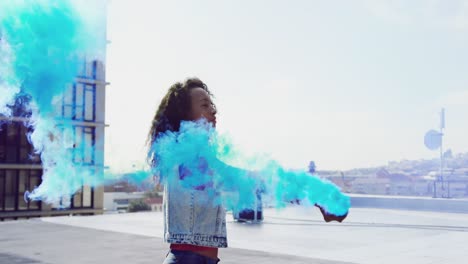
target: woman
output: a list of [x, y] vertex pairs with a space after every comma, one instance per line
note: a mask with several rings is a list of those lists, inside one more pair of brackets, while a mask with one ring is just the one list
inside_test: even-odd
[[[218, 200], [219, 196], [218, 188], [231, 180], [231, 186], [241, 186], [248, 193], [258, 190], [258, 182], [249, 172], [231, 167], [215, 159], [206, 159], [201, 153], [204, 147], [194, 148], [189, 146], [178, 151], [169, 148], [166, 152], [158, 150], [165, 147], [157, 140], [179, 133], [182, 129], [181, 125], [204, 123], [208, 123], [207, 129], [213, 129], [216, 125], [216, 108], [212, 100], [212, 96], [205, 83], [196, 78], [191, 78], [182, 83], [178, 82], [171, 86], [161, 102], [154, 117], [148, 138], [150, 149], [148, 155], [151, 166], [156, 169], [168, 155], [175, 160], [176, 171], [170, 172], [166, 169], [165, 174], [176, 174], [176, 178], [166, 175], [158, 175], [165, 178], [164, 205], [165, 225], [164, 236], [165, 241], [170, 243], [170, 250], [163, 264], [186, 263], [218, 263], [218, 248], [227, 248], [226, 217], [226, 211]], [[342, 221], [347, 215], [338, 216], [328, 213], [320, 206], [325, 221]], [[175, 139], [174, 149], [184, 145], [183, 138]], [[222, 172], [224, 178], [215, 182], [213, 178], [221, 173], [212, 172]], [[183, 159], [189, 159], [195, 155], [195, 164]], [[248, 179], [240, 183], [235, 181], [244, 176]], [[190, 156], [185, 152], [195, 152]], [[239, 194], [244, 197], [250, 196]]]

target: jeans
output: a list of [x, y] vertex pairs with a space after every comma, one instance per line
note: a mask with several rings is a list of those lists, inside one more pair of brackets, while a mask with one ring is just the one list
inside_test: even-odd
[[207, 257], [188, 251], [170, 250], [166, 257], [165, 262], [164, 260], [163, 264], [215, 264], [219, 262], [219, 259], [215, 260], [211, 258]]

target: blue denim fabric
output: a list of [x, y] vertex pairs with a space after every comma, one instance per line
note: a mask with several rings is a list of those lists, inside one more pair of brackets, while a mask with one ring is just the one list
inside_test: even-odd
[[225, 223], [226, 211], [222, 206], [214, 203], [217, 195], [213, 188], [188, 188], [182, 185], [182, 180], [176, 178], [176, 180], [170, 181], [166, 184], [164, 194], [164, 238], [166, 242], [177, 244], [187, 244], [220, 248], [227, 247], [226, 222]]
[[212, 259], [201, 255], [199, 255], [190, 251], [185, 251], [171, 250], [167, 255], [165, 260], [162, 264], [215, 264], [219, 262], [219, 259], [217, 260]]

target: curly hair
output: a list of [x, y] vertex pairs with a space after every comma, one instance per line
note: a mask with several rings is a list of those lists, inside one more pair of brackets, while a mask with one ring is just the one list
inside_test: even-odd
[[188, 120], [191, 107], [191, 102], [190, 91], [195, 88], [203, 88], [211, 97], [212, 95], [208, 89], [207, 85], [198, 78], [188, 78], [183, 83], [179, 82], [174, 83], [169, 89], [161, 101], [152, 121], [151, 129], [150, 129], [147, 140], [147, 144], [149, 148], [148, 156], [148, 160], [153, 166], [155, 161], [153, 155], [152, 146], [161, 132], [162, 133], [168, 131], [179, 131], [181, 121]]

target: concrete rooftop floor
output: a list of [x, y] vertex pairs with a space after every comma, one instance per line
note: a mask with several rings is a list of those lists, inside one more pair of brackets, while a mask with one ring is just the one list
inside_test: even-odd
[[[228, 214], [228, 232], [229, 248], [220, 250], [221, 263], [240, 263], [244, 262], [261, 263], [408, 263], [416, 264], [441, 263], [468, 263], [468, 214], [361, 208], [352, 208], [348, 217], [343, 223], [324, 223], [317, 208], [292, 207], [281, 210], [264, 209], [265, 220], [260, 224], [235, 223]], [[89, 216], [53, 217], [18, 221], [0, 222], [0, 263], [162, 263], [169, 246], [162, 241], [163, 227], [163, 216], [161, 212], [143, 212], [145, 213], [109, 214]]]

